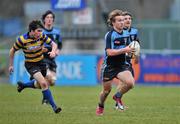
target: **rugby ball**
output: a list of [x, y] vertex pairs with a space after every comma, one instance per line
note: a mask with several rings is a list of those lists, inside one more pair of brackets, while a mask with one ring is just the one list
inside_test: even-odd
[[133, 58], [136, 56], [140, 56], [140, 45], [138, 41], [132, 41], [129, 45], [130, 48], [135, 48], [135, 52], [131, 54]]

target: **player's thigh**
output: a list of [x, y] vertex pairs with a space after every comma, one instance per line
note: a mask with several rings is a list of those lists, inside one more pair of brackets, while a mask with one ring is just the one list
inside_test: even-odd
[[38, 72], [33, 75], [33, 76], [35, 80], [39, 83], [42, 89], [44, 89], [48, 88], [48, 84], [46, 80], [42, 74], [41, 72]]
[[113, 80], [113, 78], [115, 78], [119, 71], [119, 69], [114, 67], [110, 65], [105, 65], [107, 66], [103, 66], [102, 70], [101, 68], [101, 73], [103, 82], [105, 82]]
[[117, 75], [118, 79], [120, 79], [123, 83], [134, 84], [134, 79], [131, 72], [128, 70], [124, 70], [126, 71], [119, 72]]
[[41, 88], [47, 88], [48, 84], [47, 86], [47, 82], [44, 77], [46, 72], [46, 68], [45, 67], [47, 66], [44, 66], [45, 70], [43, 69], [45, 72], [42, 72], [42, 68], [43, 68], [41, 64], [41, 62], [37, 63], [25, 63], [25, 66], [28, 72], [31, 76], [32, 78], [33, 76], [33, 80], [34, 79], [40, 84]]
[[35, 80], [37, 80], [38, 83], [42, 83], [46, 82], [46, 81], [44, 77], [41, 73], [42, 72], [38, 72], [33, 75], [33, 76]]

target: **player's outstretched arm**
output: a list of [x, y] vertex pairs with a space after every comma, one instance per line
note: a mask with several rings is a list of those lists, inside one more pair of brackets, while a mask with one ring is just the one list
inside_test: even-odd
[[12, 73], [14, 68], [13, 69], [13, 64], [15, 51], [13, 47], [12, 47], [9, 52], [9, 73]]

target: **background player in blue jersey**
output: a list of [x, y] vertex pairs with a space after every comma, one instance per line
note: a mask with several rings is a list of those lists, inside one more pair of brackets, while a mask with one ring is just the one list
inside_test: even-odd
[[105, 101], [111, 90], [112, 86], [113, 78], [116, 78], [125, 84], [126, 84], [126, 87], [121, 87], [121, 83], [120, 82], [117, 86], [117, 91], [114, 95], [113, 98], [118, 104], [119, 109], [124, 109], [120, 103], [121, 97], [125, 93], [125, 88], [132, 88], [134, 85], [134, 79], [131, 73], [130, 69], [130, 65], [127, 63], [126, 58], [126, 53], [129, 53], [134, 52], [134, 49], [126, 45], [129, 41], [129, 36], [128, 34], [124, 32], [123, 27], [124, 29], [124, 19], [123, 12], [120, 10], [113, 10], [109, 15], [108, 19], [108, 23], [112, 28], [112, 30], [108, 32], [105, 36], [106, 45], [105, 49], [105, 53], [104, 62], [102, 69], [103, 88], [100, 94], [99, 101], [98, 105], [96, 109], [96, 115], [103, 115], [104, 109], [104, 105]]
[[[128, 32], [126, 33], [129, 33], [130, 39], [129, 45], [130, 43], [130, 42], [134, 41], [138, 41], [139, 43], [138, 33], [138, 29], [133, 27], [132, 26], [132, 14], [130, 12], [126, 11], [123, 12], [124, 16], [124, 30]], [[128, 60], [127, 60], [131, 65], [131, 61], [132, 57], [127, 56], [127, 57]], [[137, 65], [139, 58], [138, 56], [135, 56], [135, 62]]]
[[[51, 10], [46, 11], [42, 16], [42, 20], [44, 25], [44, 28], [43, 33], [45, 34], [54, 41], [58, 45], [58, 49], [56, 51], [56, 55], [59, 55], [60, 51], [62, 47], [62, 39], [60, 34], [60, 30], [59, 29], [54, 27], [55, 15]], [[49, 56], [48, 52], [52, 50], [51, 45], [49, 45], [45, 43], [44, 46], [44, 61], [46, 62], [48, 70], [47, 68], [47, 76], [49, 81], [50, 79], [50, 84], [51, 86], [54, 85], [54, 84], [56, 80], [56, 70], [57, 66], [55, 61], [55, 57], [53, 58]]]
[[[132, 17], [131, 13], [130, 13], [126, 11], [123, 12], [124, 18], [124, 32], [128, 34], [126, 35], [129, 35], [130, 39], [128, 43], [126, 44], [128, 45], [133, 41], [138, 41], [139, 43], [138, 34], [138, 30], [136, 28], [132, 27]], [[134, 71], [132, 67], [132, 61], [131, 63], [132, 59], [132, 56], [130, 56], [126, 54], [127, 55], [126, 57], [126, 61], [129, 63], [131, 72], [134, 77]], [[120, 89], [126, 86], [123, 85], [127, 85], [121, 82], [115, 78], [114, 81], [116, 82], [120, 82], [121, 84], [121, 85]], [[134, 60], [135, 64], [137, 64], [139, 60], [139, 57], [137, 56], [135, 56]], [[121, 95], [121, 99], [120, 101], [122, 105], [126, 108], [128, 107], [126, 106], [124, 106], [122, 101], [122, 97]], [[124, 90], [126, 90], [126, 92], [130, 89], [128, 88]], [[117, 102], [115, 107], [118, 108]]]
[[[46, 74], [46, 65], [43, 60], [44, 59], [43, 52], [43, 47], [44, 43], [46, 43], [52, 46], [52, 50], [48, 53], [50, 56], [51, 57], [55, 57], [56, 55], [55, 51], [56, 53], [57, 46], [53, 41], [44, 34], [42, 32], [43, 24], [42, 26], [41, 21], [37, 20], [33, 20], [29, 25], [29, 31], [26, 33], [18, 37], [12, 48], [10, 50], [9, 72], [12, 73], [13, 71], [13, 64], [15, 52], [21, 49], [22, 49], [24, 54], [25, 60], [25, 67], [28, 72], [36, 81], [40, 86], [42, 90], [43, 98], [47, 100], [50, 104], [51, 105], [53, 110], [55, 113], [59, 113], [61, 110], [61, 108], [56, 106], [51, 93], [48, 82], [45, 78]], [[35, 88], [34, 82], [30, 82], [26, 84], [20, 83], [18, 85], [18, 91], [21, 91], [24, 87], [28, 87]]]

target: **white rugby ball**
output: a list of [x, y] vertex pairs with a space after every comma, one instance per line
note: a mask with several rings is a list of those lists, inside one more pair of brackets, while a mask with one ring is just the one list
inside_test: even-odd
[[140, 45], [138, 41], [132, 41], [129, 45], [130, 48], [135, 48], [135, 53], [134, 51], [133, 56], [140, 56]]

